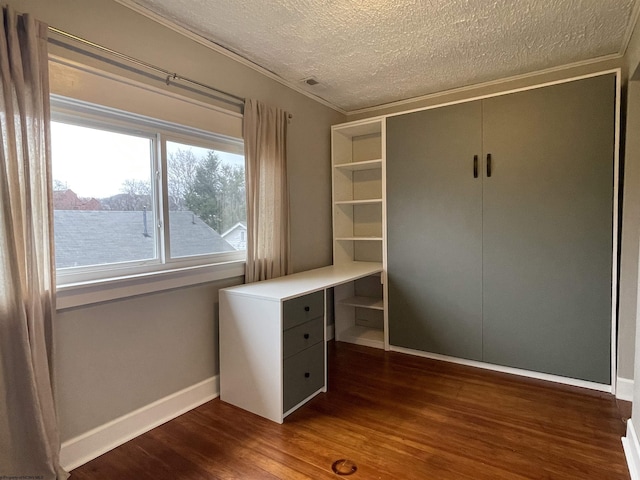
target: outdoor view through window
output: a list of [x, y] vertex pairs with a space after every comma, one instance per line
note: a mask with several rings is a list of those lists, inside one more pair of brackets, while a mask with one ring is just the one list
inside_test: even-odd
[[237, 250], [246, 250], [246, 243], [244, 235], [246, 228], [246, 210], [244, 156], [242, 156], [167, 141], [166, 145], [167, 151], [167, 180], [169, 201], [170, 237], [170, 250], [172, 258], [201, 254], [206, 254]]
[[[160, 263], [164, 257], [160, 254], [163, 243], [169, 245], [167, 259], [246, 250], [246, 216], [243, 156], [226, 152], [163, 140], [167, 159], [163, 164], [166, 169], [167, 191], [163, 193], [160, 181], [155, 181], [153, 155], [156, 136], [152, 134], [123, 133], [52, 121], [52, 163], [56, 264], [58, 269], [126, 263]], [[164, 202], [168, 209], [168, 228], [160, 228], [159, 207]]]

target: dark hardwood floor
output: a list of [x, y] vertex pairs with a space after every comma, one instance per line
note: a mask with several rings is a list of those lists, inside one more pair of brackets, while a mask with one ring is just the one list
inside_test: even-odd
[[320, 479], [339, 478], [331, 469], [332, 462], [348, 458], [357, 465], [357, 471], [347, 479], [493, 479], [630, 479], [620, 439], [625, 433], [624, 415], [611, 395], [442, 362], [330, 341], [329, 368], [329, 392], [318, 396], [278, 425], [216, 399], [157, 428], [74, 470], [71, 480], [116, 479], [120, 480], [271, 479]]

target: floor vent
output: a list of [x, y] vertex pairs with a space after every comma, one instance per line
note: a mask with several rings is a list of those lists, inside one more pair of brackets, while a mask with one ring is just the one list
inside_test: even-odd
[[357, 468], [356, 464], [352, 461], [347, 459], [341, 459], [336, 461], [332, 465], [332, 471], [338, 475], [345, 476], [350, 475], [356, 472]]

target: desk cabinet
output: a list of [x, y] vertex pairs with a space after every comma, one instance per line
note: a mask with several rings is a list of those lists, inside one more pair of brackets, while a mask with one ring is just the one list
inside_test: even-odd
[[325, 296], [328, 288], [346, 284], [367, 276], [378, 274], [382, 271], [382, 264], [371, 262], [354, 262], [343, 265], [326, 267], [262, 282], [220, 290], [220, 388], [221, 400], [279, 423], [287, 416], [316, 395], [327, 390]]
[[325, 364], [324, 347], [324, 291], [320, 291], [283, 302], [283, 411], [288, 411], [307, 398], [320, 391], [326, 391], [324, 382], [325, 376], [324, 368]]

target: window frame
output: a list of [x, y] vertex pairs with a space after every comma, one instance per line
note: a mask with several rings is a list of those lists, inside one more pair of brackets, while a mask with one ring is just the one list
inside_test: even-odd
[[120, 279], [125, 280], [162, 274], [193, 271], [200, 275], [203, 266], [209, 271], [220, 264], [226, 272], [231, 264], [240, 264], [243, 271], [246, 260], [246, 251], [225, 252], [170, 258], [169, 204], [168, 191], [166, 142], [175, 142], [215, 150], [244, 155], [243, 139], [235, 138], [111, 108], [54, 94], [50, 94], [51, 121], [86, 127], [147, 138], [151, 139], [150, 156], [150, 175], [154, 216], [153, 221], [155, 248], [155, 257], [150, 259], [56, 269], [56, 280], [59, 288], [84, 286], [95, 284], [111, 283]]

